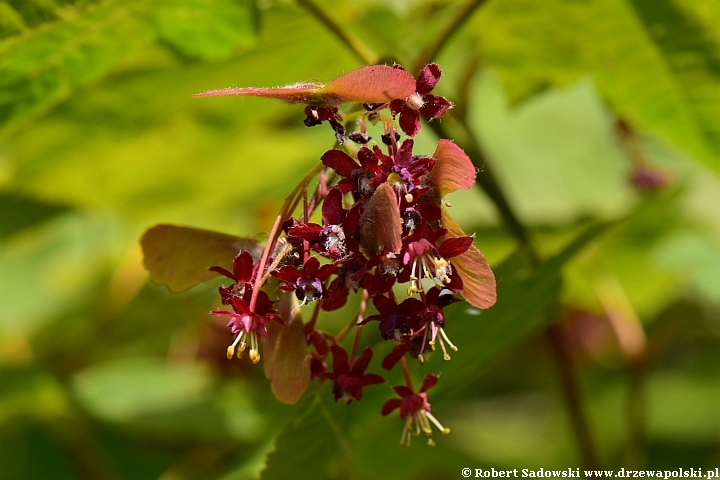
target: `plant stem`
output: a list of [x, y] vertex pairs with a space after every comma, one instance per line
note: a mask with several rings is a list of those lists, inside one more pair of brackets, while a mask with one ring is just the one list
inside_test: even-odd
[[406, 382], [407, 386], [414, 392], [414, 390], [411, 377], [409, 370], [409, 369], [405, 356], [403, 356], [400, 361]]
[[365, 312], [367, 310], [367, 306], [369, 297], [369, 293], [367, 290], [363, 290], [359, 310], [355, 320], [356, 327], [356, 333], [350, 357], [350, 364], [352, 364], [355, 360], [359, 347], [362, 329], [362, 325], [357, 325], [363, 321]]
[[353, 52], [363, 64], [372, 64], [377, 63], [379, 57], [367, 46], [358, 38], [348, 30], [328, 16], [322, 9], [311, 0], [297, 0], [298, 4], [306, 9], [316, 18], [333, 34]]
[[471, 16], [474, 11], [487, 0], [471, 0], [458, 13], [455, 17], [438, 36], [434, 42], [427, 46], [427, 48], [421, 53], [413, 64], [413, 72], [418, 72], [427, 64], [434, 60], [450, 39]]
[[568, 350], [561, 325], [553, 325], [546, 328], [545, 333], [548, 339], [558, 366], [564, 395], [580, 450], [584, 468], [591, 469], [598, 469], [599, 465], [590, 433], [586, 415], [580, 395], [579, 387], [577, 383], [571, 354]]

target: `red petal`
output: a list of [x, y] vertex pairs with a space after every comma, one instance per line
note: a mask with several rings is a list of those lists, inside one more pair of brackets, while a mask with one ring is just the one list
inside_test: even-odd
[[253, 269], [253, 259], [249, 252], [243, 252], [236, 256], [233, 262], [233, 270], [235, 278], [238, 283], [244, 283], [248, 282], [252, 279]]
[[346, 177], [350, 177], [353, 171], [361, 167], [351, 158], [351, 157], [342, 151], [333, 149], [326, 152], [321, 158], [323, 164], [328, 167], [333, 169], [339, 175]]
[[431, 119], [435, 119], [441, 117], [448, 109], [452, 107], [452, 103], [443, 97], [431, 95], [427, 95], [423, 98], [425, 102], [419, 110], [420, 114], [426, 118]]
[[473, 243], [473, 238], [469, 236], [464, 237], [448, 238], [442, 244], [439, 249], [439, 253], [442, 258], [453, 258], [466, 252]]
[[305, 263], [303, 267], [303, 276], [307, 278], [315, 278], [320, 265], [319, 260], [315, 257], [310, 257]]
[[342, 215], [342, 192], [337, 188], [332, 188], [328, 193], [323, 203], [322, 211], [323, 221], [326, 225], [336, 225], [340, 223]]
[[360, 220], [361, 244], [374, 255], [385, 249], [396, 254], [400, 253], [402, 246], [402, 224], [395, 192], [389, 184], [383, 183], [366, 203], [363, 214]]
[[416, 111], [406, 107], [402, 111], [400, 114], [400, 118], [399, 123], [401, 128], [405, 134], [409, 136], [413, 136], [417, 134], [421, 127], [419, 113]]
[[392, 388], [399, 396], [404, 398], [415, 394], [414, 393], [408, 386], [396, 386]]
[[348, 289], [344, 289], [340, 290], [328, 290], [329, 297], [323, 299], [321, 305], [322, 311], [331, 311], [336, 310], [344, 306], [347, 300], [349, 292]]
[[323, 228], [323, 227], [317, 224], [309, 223], [307, 224], [301, 224], [291, 227], [288, 231], [288, 235], [301, 238], [310, 241], [317, 241]]
[[331, 348], [331, 350], [333, 357], [333, 373], [336, 377], [341, 374], [349, 374], [348, 356], [347, 352], [341, 347], [336, 345]]
[[278, 279], [284, 282], [290, 283], [294, 283], [298, 278], [302, 277], [302, 273], [297, 268], [287, 265], [289, 266], [284, 266], [271, 273]]
[[317, 271], [316, 276], [319, 280], [324, 281], [325, 280], [338, 269], [338, 265], [333, 263], [327, 264], [320, 267]]
[[401, 99], [397, 100], [391, 101], [389, 107], [393, 118], [405, 108], [405, 101]]
[[437, 188], [440, 199], [447, 194], [459, 190], [466, 190], [470, 188], [474, 185], [476, 177], [476, 170], [470, 159], [463, 150], [450, 140], [440, 139], [433, 156], [437, 162], [427, 177], [430, 183]]
[[360, 356], [354, 363], [351, 370], [351, 375], [356, 376], [362, 375], [367, 368], [373, 356], [373, 352], [371, 348], [367, 347]]
[[396, 409], [399, 408], [402, 401], [400, 398], [392, 398], [384, 403], [381, 410], [382, 415], [385, 416], [387, 415]]
[[[475, 307], [483, 309], [491, 307], [496, 301], [496, 281], [493, 273], [483, 255], [475, 246], [471, 245], [465, 253], [454, 258], [452, 262], [453, 269], [459, 274], [463, 282], [463, 288], [462, 295], [466, 301]], [[442, 213], [442, 222], [444, 227], [448, 229], [447, 237], [462, 237], [467, 235], [443, 208]]]
[[383, 383], [385, 380], [383, 377], [377, 374], [365, 374], [367, 375], [363, 375], [361, 381], [363, 386], [365, 386]]
[[382, 368], [386, 370], [391, 370], [398, 361], [408, 352], [408, 348], [407, 344], [397, 344], [393, 351], [384, 358], [382, 362]]
[[233, 280], [235, 280], [235, 276], [225, 268], [217, 266], [213, 266], [208, 269], [209, 270], [227, 277]]
[[435, 386], [439, 378], [437, 375], [428, 374], [424, 378], [420, 391], [421, 393], [426, 391]]
[[442, 72], [437, 64], [432, 63], [425, 66], [418, 76], [417, 82], [416, 91], [422, 95], [425, 95], [435, 88], [440, 79]]
[[401, 166], [409, 166], [412, 160], [412, 153], [414, 142], [412, 139], [406, 139], [402, 144], [395, 155], [395, 164]]

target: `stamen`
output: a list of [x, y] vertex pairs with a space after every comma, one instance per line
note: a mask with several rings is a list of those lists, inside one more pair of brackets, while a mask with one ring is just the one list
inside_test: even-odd
[[442, 434], [448, 434], [452, 431], [448, 428], [445, 428], [431, 413], [426, 411], [426, 415], [435, 426], [440, 430]]
[[445, 333], [443, 328], [440, 328], [440, 333], [444, 340], [449, 344], [450, 348], [454, 351], [458, 351], [458, 349], [450, 340], [446, 333]]
[[[228, 359], [232, 359], [235, 354], [235, 351], [236, 347], [240, 341], [243, 336], [245, 332], [241, 331], [237, 336], [234, 341], [227, 349], [227, 357]], [[241, 345], [241, 349], [243, 348]]]

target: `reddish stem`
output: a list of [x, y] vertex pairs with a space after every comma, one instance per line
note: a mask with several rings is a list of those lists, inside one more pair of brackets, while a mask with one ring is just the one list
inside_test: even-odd
[[299, 194], [305, 190], [311, 178], [315, 176], [324, 166], [320, 162], [307, 174], [286, 199], [277, 216], [268, 238], [268, 242], [259, 261], [257, 269], [258, 275], [253, 286], [253, 291], [250, 304], [250, 310], [254, 311], [259, 293], [260, 289], [268, 277], [264, 273], [270, 252], [274, 250], [279, 234], [279, 229], [281, 225], [295, 209], [300, 199]]
[[400, 361], [403, 371], [407, 386], [414, 392], [415, 391], [413, 386], [412, 381], [410, 374], [408, 365], [405, 356], [403, 356]]
[[359, 310], [357, 315], [355, 318], [356, 329], [356, 333], [351, 353], [350, 360], [350, 365], [354, 362], [359, 346], [361, 335], [362, 325], [357, 325], [362, 322], [364, 318], [364, 314], [367, 308], [369, 294], [367, 290], [363, 290]]

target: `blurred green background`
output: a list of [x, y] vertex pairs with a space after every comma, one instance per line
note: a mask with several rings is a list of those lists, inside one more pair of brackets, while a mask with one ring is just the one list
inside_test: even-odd
[[[715, 468], [720, 462], [720, 3], [703, 0], [498, 0], [463, 2], [432, 0], [298, 2], [234, 0], [0, 0], [0, 479], [152, 479], [349, 478], [460, 478], [460, 468], [563, 468], [595, 464], [608, 468]], [[387, 384], [370, 388], [361, 403], [335, 404], [326, 386], [310, 389], [296, 407], [276, 402], [259, 366], [224, 359], [229, 333], [207, 313], [218, 304], [217, 280], [176, 296], [148, 281], [137, 239], [153, 224], [174, 223], [262, 239], [284, 198], [331, 144], [328, 128], [304, 128], [302, 108], [255, 98], [190, 98], [193, 93], [230, 86], [273, 86], [307, 80], [328, 81], [363, 64], [313, 13], [313, 4], [381, 59], [394, 59], [412, 70], [419, 59], [437, 61], [446, 73], [436, 90], [457, 104], [441, 125], [462, 145], [482, 146], [480, 177], [492, 171], [530, 240], [523, 245], [483, 189], [454, 194], [452, 211], [497, 272], [499, 303], [482, 314], [458, 303], [450, 309], [447, 332], [461, 350], [447, 363], [436, 357], [414, 373], [443, 373], [430, 397], [435, 415], [453, 431], [432, 449], [419, 440], [408, 450], [397, 447], [403, 422], [378, 415], [381, 403], [392, 395]], [[640, 153], [643, 168], [661, 169], [672, 181], [648, 193], [630, 185]], [[436, 139], [425, 127], [416, 150], [430, 154]], [[634, 153], [616, 132], [619, 117], [630, 126]], [[430, 46], [447, 37], [438, 52]]]

